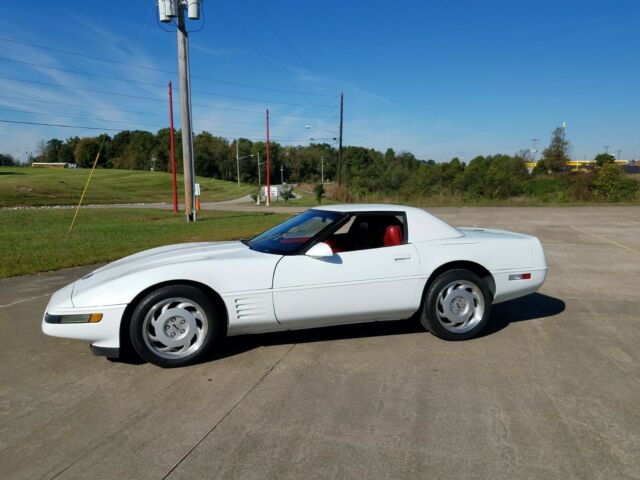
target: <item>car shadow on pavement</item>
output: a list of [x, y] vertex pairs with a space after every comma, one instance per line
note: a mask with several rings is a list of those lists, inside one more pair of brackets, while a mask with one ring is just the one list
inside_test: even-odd
[[534, 293], [523, 297], [492, 306], [491, 316], [488, 325], [477, 338], [481, 338], [485, 336], [493, 334], [507, 327], [509, 324], [524, 321], [550, 317], [560, 314], [565, 310], [565, 302], [557, 298], [539, 293]]
[[[270, 333], [234, 336], [224, 339], [216, 349], [199, 363], [204, 363], [240, 354], [258, 348], [266, 346], [298, 344], [371, 337], [420, 333], [426, 333], [416, 318], [411, 319], [363, 323]], [[514, 323], [551, 317], [562, 313], [565, 309], [565, 302], [557, 298], [539, 293], [535, 293], [530, 295], [492, 306], [491, 316], [488, 325], [476, 339], [494, 334]], [[112, 361], [120, 363], [137, 364], [146, 363], [136, 355], [131, 352], [118, 359]]]
[[[226, 339], [218, 350], [205, 361], [219, 359], [238, 354], [264, 346], [319, 342], [346, 339], [408, 334], [424, 332], [423, 328], [416, 319], [363, 323], [281, 332], [251, 335], [232, 336]], [[565, 302], [557, 298], [538, 293], [530, 295], [493, 306], [489, 323], [485, 329], [476, 339], [493, 334], [505, 328], [512, 323], [551, 317], [562, 313], [565, 309]]]

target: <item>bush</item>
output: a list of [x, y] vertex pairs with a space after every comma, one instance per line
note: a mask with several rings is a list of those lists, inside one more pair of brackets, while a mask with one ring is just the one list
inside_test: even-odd
[[614, 164], [605, 164], [599, 169], [596, 179], [594, 183], [598, 199], [611, 202], [628, 201], [633, 200], [637, 193], [640, 186], [636, 181], [626, 176], [621, 167]]
[[319, 182], [314, 188], [314, 192], [317, 203], [320, 204], [322, 200], [322, 199], [325, 195], [325, 189], [323, 184]]
[[565, 191], [565, 186], [561, 178], [553, 176], [546, 176], [534, 177], [527, 182], [526, 189], [528, 194], [537, 199], [545, 202], [554, 201], [561, 197], [561, 192]]
[[338, 201], [342, 203], [349, 203], [353, 201], [353, 196], [347, 188], [342, 186], [335, 187], [331, 196], [333, 199]]
[[568, 175], [565, 180], [567, 191], [571, 199], [575, 201], [589, 201], [594, 199], [596, 187], [595, 182], [597, 176], [593, 173], [577, 173]]

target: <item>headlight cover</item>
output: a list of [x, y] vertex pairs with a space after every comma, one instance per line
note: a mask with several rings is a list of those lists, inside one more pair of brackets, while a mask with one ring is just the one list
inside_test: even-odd
[[74, 314], [58, 315], [54, 315], [47, 313], [45, 315], [45, 323], [54, 324], [63, 324], [86, 323], [96, 323], [100, 322], [103, 316], [101, 313]]

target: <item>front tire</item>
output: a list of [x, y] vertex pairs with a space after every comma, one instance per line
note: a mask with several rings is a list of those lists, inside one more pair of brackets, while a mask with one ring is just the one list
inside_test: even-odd
[[198, 288], [187, 285], [172, 285], [159, 288], [145, 296], [134, 309], [130, 325], [130, 336], [134, 349], [144, 360], [162, 367], [179, 367], [195, 363], [203, 358], [222, 334], [221, 319], [214, 303]]
[[486, 325], [489, 320], [492, 297], [485, 281], [473, 272], [462, 269], [455, 269], [443, 273], [432, 283], [427, 291], [420, 320], [423, 327], [439, 338], [452, 341], [466, 340], [475, 337]]

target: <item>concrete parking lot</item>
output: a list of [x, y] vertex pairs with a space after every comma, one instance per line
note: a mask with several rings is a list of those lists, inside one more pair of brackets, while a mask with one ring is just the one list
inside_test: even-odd
[[0, 281], [0, 479], [63, 478], [336, 478], [375, 479], [379, 478], [604, 479], [640, 478], [640, 207], [553, 207], [545, 208], [445, 208], [432, 210], [454, 225], [495, 227], [533, 234], [543, 240], [550, 269], [548, 279], [540, 293], [494, 307], [487, 334], [467, 342], [447, 343], [421, 331], [412, 321], [402, 321], [233, 338], [208, 363], [166, 371], [147, 364], [116, 363], [90, 355], [87, 344], [42, 336], [39, 322], [50, 293], [93, 268], [87, 267]]

